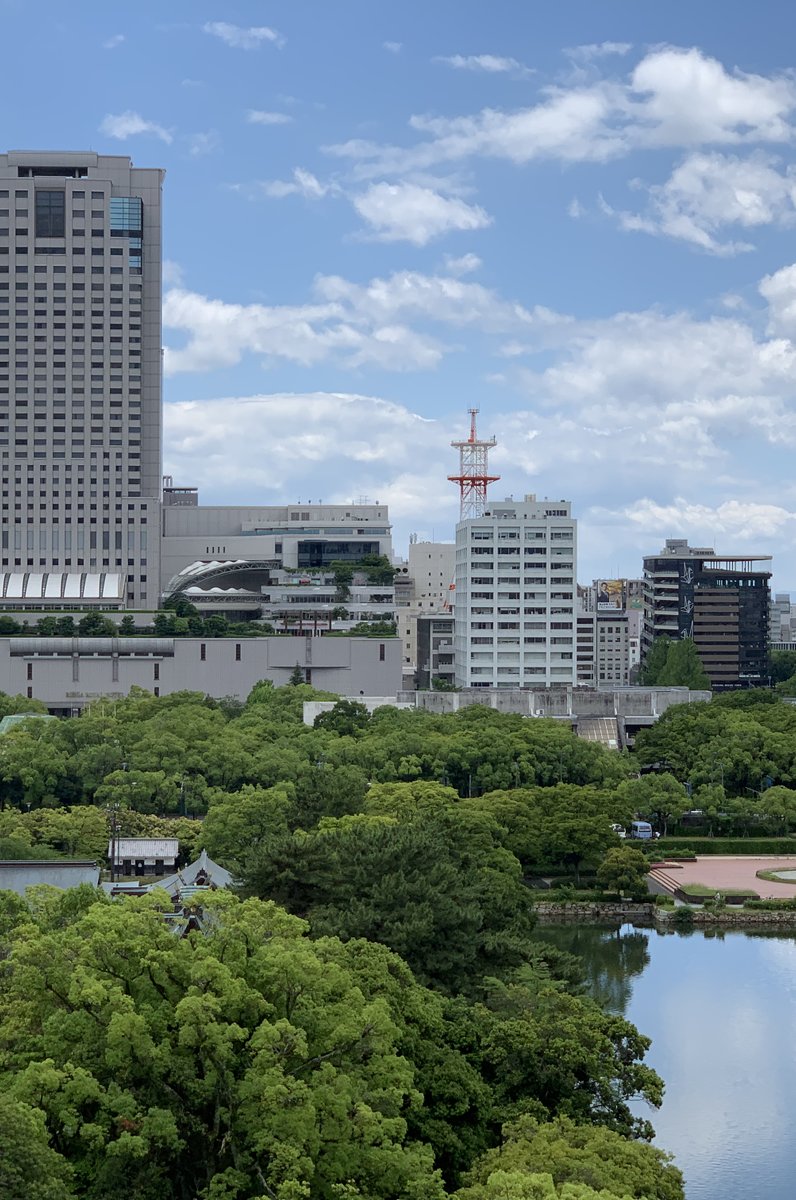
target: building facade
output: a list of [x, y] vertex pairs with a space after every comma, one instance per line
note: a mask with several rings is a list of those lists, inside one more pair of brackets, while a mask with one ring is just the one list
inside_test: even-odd
[[657, 637], [693, 638], [713, 690], [760, 686], [768, 682], [769, 604], [770, 556], [718, 556], [712, 548], [692, 548], [684, 539], [668, 539], [662, 551], [644, 559], [644, 626], [642, 638], [642, 661]]
[[590, 586], [578, 586], [577, 649], [577, 678], [579, 686], [627, 686], [635, 681], [640, 661], [643, 620], [643, 581], [631, 579], [595, 580]]
[[112, 638], [68, 638], [22, 637], [0, 638], [0, 690], [41, 700], [51, 713], [61, 716], [77, 715], [86, 706], [99, 700], [113, 701], [126, 695], [134, 685], [161, 696], [184, 690], [195, 691], [219, 698], [231, 695], [244, 700], [257, 682], [269, 680], [277, 686], [289, 683], [297, 667], [304, 681], [319, 689], [346, 696], [394, 696], [402, 686], [400, 640], [357, 637], [162, 638], [141, 636]]
[[322, 505], [309, 503], [283, 506], [208, 506], [197, 504], [195, 488], [169, 488], [165, 494], [162, 516], [161, 589], [164, 597], [183, 593], [200, 608], [211, 603], [257, 608], [261, 587], [279, 579], [275, 571], [322, 571], [338, 561], [353, 566], [365, 556], [392, 557], [391, 530], [386, 506], [375, 504]]
[[532, 494], [519, 501], [492, 502], [482, 516], [460, 521], [456, 528], [455, 613], [455, 680], [458, 687], [501, 688], [531, 687], [576, 683], [576, 524], [568, 501], [537, 500]]
[[48, 574], [122, 574], [126, 605], [153, 608], [158, 602], [161, 454], [161, 170], [134, 168], [129, 157], [69, 152], [14, 152], [0, 155], [0, 462], [3, 481], [0, 568], [5, 575], [31, 576], [10, 585], [20, 593], [46, 591]]
[[454, 635], [454, 618], [452, 613], [426, 613], [417, 615], [416, 622], [417, 652], [416, 687], [422, 690], [434, 687], [436, 682], [446, 688], [455, 686]]
[[419, 632], [418, 619], [428, 613], [452, 613], [452, 597], [455, 569], [456, 546], [452, 543], [410, 542], [407, 561], [399, 564], [396, 593], [398, 629], [404, 648], [404, 674], [408, 677], [421, 670], [418, 642]]
[[792, 603], [790, 593], [778, 593], [771, 599], [770, 620], [770, 640], [772, 644], [790, 643], [796, 640], [796, 611]]

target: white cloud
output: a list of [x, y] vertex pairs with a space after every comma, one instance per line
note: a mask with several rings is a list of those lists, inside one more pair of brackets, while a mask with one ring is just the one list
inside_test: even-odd
[[302, 168], [294, 168], [292, 180], [280, 180], [264, 181], [258, 185], [259, 191], [264, 195], [270, 198], [282, 198], [292, 195], [300, 195], [306, 198], [313, 199], [322, 198], [329, 194], [336, 194], [341, 189], [334, 183], [323, 183], [312, 173]]
[[768, 304], [768, 330], [773, 334], [779, 334], [796, 341], [796, 265], [789, 265], [766, 277], [760, 282], [759, 291]]
[[591, 62], [597, 59], [609, 56], [624, 56], [633, 48], [631, 43], [606, 41], [601, 43], [584, 44], [564, 49], [564, 54], [570, 58], [580, 62]]
[[445, 197], [433, 189], [410, 183], [391, 184], [384, 182], [371, 186], [363, 193], [352, 198], [355, 209], [373, 230], [375, 239], [383, 241], [407, 241], [422, 247], [435, 238], [454, 231], [470, 231], [484, 228], [492, 223], [492, 219], [481, 206], [470, 205], [458, 197]]
[[477, 271], [482, 266], [482, 261], [478, 256], [473, 253], [468, 253], [458, 257], [446, 255], [444, 261], [444, 265], [446, 270], [450, 275], [459, 276]]
[[248, 356], [309, 366], [330, 362], [349, 370], [371, 365], [388, 371], [433, 370], [443, 359], [482, 342], [484, 355], [502, 350], [501, 382], [505, 396], [521, 395], [523, 407], [495, 422], [499, 443], [494, 465], [520, 489], [534, 477], [559, 494], [580, 494], [586, 504], [602, 503], [631, 487], [689, 495], [699, 487], [703, 504], [722, 486], [738, 499], [734, 475], [750, 475], [744, 502], [769, 502], [760, 492], [759, 478], [768, 478], [774, 454], [786, 461], [796, 445], [796, 347], [785, 334], [796, 335], [796, 265], [764, 279], [759, 287], [769, 306], [772, 336], [761, 336], [754, 322], [735, 312], [700, 320], [686, 313], [629, 312], [593, 321], [515, 304], [482, 285], [447, 274], [433, 275], [403, 271], [362, 284], [337, 276], [318, 276], [308, 303], [292, 306], [230, 304], [176, 286], [165, 295], [164, 324], [168, 332], [167, 373], [205, 371], [232, 366]]
[[403, 47], [403, 43], [395, 41], [384, 41], [381, 46], [389, 52], [395, 54], [399, 54]]
[[719, 236], [726, 227], [735, 226], [747, 230], [766, 225], [791, 225], [796, 218], [796, 170], [790, 166], [780, 170], [776, 160], [758, 153], [748, 158], [716, 153], [693, 153], [678, 165], [665, 183], [648, 187], [649, 206], [643, 213], [619, 212], [615, 214], [622, 228], [646, 232], [685, 241], [710, 253], [727, 256], [754, 248], [746, 241], [728, 240]]
[[145, 119], [137, 112], [129, 110], [117, 115], [108, 114], [104, 117], [98, 130], [107, 136], [120, 140], [125, 140], [129, 137], [141, 134], [152, 134], [168, 144], [172, 142], [173, 136], [171, 132], [159, 124]]
[[248, 123], [267, 126], [274, 126], [287, 124], [293, 122], [293, 117], [284, 113], [259, 110], [248, 110], [246, 118]]
[[116, 48], [126, 40], [126, 35], [121, 33], [113, 35], [103, 42], [103, 48], [108, 50]]
[[450, 56], [436, 56], [432, 61], [447, 65], [455, 69], [482, 72], [490, 74], [505, 73], [528, 75], [533, 73], [529, 68], [514, 58], [488, 54], [472, 55], [465, 55], [457, 54]]
[[[315, 282], [314, 293], [323, 300], [339, 304], [349, 311], [353, 320], [383, 323], [426, 321], [458, 328], [479, 329], [487, 333], [506, 333], [511, 331], [545, 329], [549, 316], [548, 311], [538, 308], [530, 311], [511, 301], [504, 300], [492, 290], [479, 284], [441, 275], [427, 275], [420, 272], [401, 271], [385, 278], [375, 278], [365, 285], [354, 283], [340, 276], [319, 276]], [[563, 326], [567, 324], [567, 318], [555, 318]]]
[[190, 155], [194, 157], [201, 157], [212, 153], [220, 147], [220, 138], [216, 130], [210, 130], [208, 131], [198, 132], [188, 136], [188, 150]]
[[357, 178], [402, 174], [476, 156], [504, 158], [518, 165], [540, 158], [601, 162], [624, 155], [640, 147], [683, 147], [790, 142], [794, 132], [791, 119], [796, 103], [796, 80], [789, 74], [767, 76], [727, 70], [721, 63], [697, 50], [662, 47], [648, 52], [624, 78], [606, 78], [542, 88], [538, 103], [517, 110], [485, 109], [474, 115], [447, 117], [414, 116], [409, 125], [425, 138], [409, 148], [376, 144], [359, 139], [326, 148], [329, 153], [353, 160]]
[[641, 499], [622, 510], [621, 515], [635, 526], [647, 532], [658, 532], [670, 535], [672, 530], [678, 530], [678, 535], [712, 539], [723, 536], [742, 541], [759, 539], [779, 535], [796, 520], [796, 513], [777, 505], [734, 500], [726, 501], [714, 507], [692, 502], [678, 497], [668, 503], [660, 503], [648, 498]]
[[[428, 512], [429, 499], [453, 522], [455, 510], [455, 491], [436, 468], [451, 436], [437, 421], [428, 420], [402, 405], [376, 397], [351, 393], [310, 392], [233, 396], [197, 402], [167, 403], [164, 408], [165, 467], [178, 478], [194, 480], [204, 490], [228, 500], [230, 492], [229, 463], [235, 461], [235, 485], [252, 501], [252, 489], [261, 489], [270, 502], [288, 495], [307, 495], [307, 490], [329, 502], [346, 502], [359, 494], [367, 494], [388, 505], [393, 519]], [[270, 437], [281, 446], [277, 458], [263, 456], [260, 439], [251, 437], [252, 428], [268, 429]]]
[[265, 43], [271, 43], [281, 48], [285, 43], [285, 38], [272, 28], [264, 26], [246, 28], [225, 22], [218, 21], [205, 23], [202, 28], [204, 32], [220, 39], [230, 47], [247, 50], [256, 49]]
[[437, 365], [444, 349], [429, 335], [415, 331], [396, 320], [370, 318], [348, 306], [331, 301], [301, 306], [278, 306], [229, 304], [175, 287], [165, 294], [163, 315], [164, 327], [186, 333], [186, 344], [180, 348], [166, 348], [165, 369], [167, 374], [210, 370], [233, 365], [248, 353], [262, 356], [266, 361], [287, 360], [306, 367], [337, 356], [350, 369], [372, 364], [387, 370], [431, 369]]
[[203, 296], [178, 285], [165, 294], [163, 318], [165, 329], [183, 332], [186, 342], [179, 348], [172, 343], [166, 351], [165, 367], [168, 374], [209, 370], [233, 365], [249, 354], [310, 365], [333, 358], [352, 368], [371, 362], [389, 370], [433, 369], [451, 349], [421, 325], [473, 330], [489, 335], [547, 330], [553, 320], [563, 329], [569, 320], [539, 308], [531, 311], [504, 299], [482, 285], [449, 276], [404, 271], [360, 285], [339, 276], [318, 276], [314, 282], [312, 302], [296, 306], [236, 304]]

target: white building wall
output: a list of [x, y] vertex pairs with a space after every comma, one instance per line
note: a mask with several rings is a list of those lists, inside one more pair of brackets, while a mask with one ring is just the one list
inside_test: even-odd
[[531, 687], [576, 683], [576, 524], [568, 501], [539, 501], [532, 494], [521, 501], [493, 502], [483, 517], [459, 522], [456, 532], [455, 640], [456, 684], [461, 687]]

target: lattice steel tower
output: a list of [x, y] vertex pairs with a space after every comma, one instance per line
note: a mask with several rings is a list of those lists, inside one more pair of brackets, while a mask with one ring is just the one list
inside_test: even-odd
[[481, 517], [485, 510], [488, 484], [499, 480], [499, 476], [493, 476], [488, 473], [488, 452], [497, 444], [495, 436], [488, 440], [478, 438], [476, 428], [476, 419], [479, 409], [470, 407], [470, 437], [465, 441], [452, 441], [451, 446], [459, 450], [460, 458], [460, 471], [458, 475], [447, 477], [450, 481], [458, 484], [460, 489], [460, 520]]

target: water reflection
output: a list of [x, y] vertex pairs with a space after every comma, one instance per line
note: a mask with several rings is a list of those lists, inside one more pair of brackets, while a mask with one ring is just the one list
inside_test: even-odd
[[650, 961], [648, 949], [649, 933], [627, 926], [613, 928], [572, 924], [559, 926], [537, 927], [535, 936], [579, 958], [583, 964], [588, 991], [605, 1009], [623, 1016], [631, 999], [633, 979], [640, 976]]
[[566, 927], [537, 931], [544, 939], [583, 958], [591, 993], [614, 1011], [621, 1012], [653, 1041], [647, 1060], [667, 1082], [663, 1109], [650, 1115], [657, 1130], [656, 1142], [674, 1154], [686, 1177], [688, 1200], [791, 1200], [796, 1194], [796, 1151], [791, 1114], [796, 1110], [796, 937], [728, 931], [667, 934], [630, 928]]

